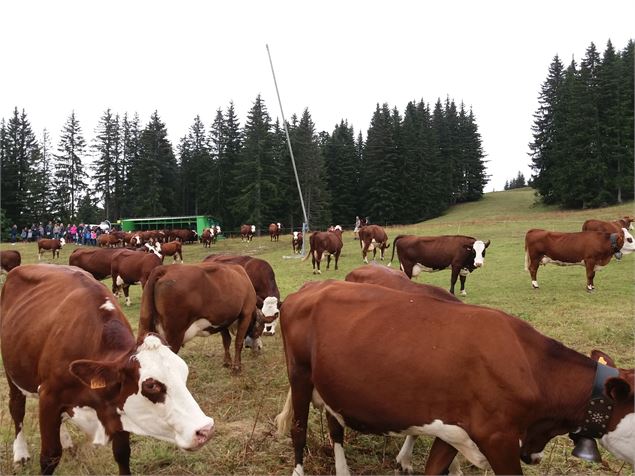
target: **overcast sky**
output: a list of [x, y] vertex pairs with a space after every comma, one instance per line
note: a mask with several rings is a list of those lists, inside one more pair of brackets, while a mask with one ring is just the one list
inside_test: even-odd
[[634, 34], [635, 1], [542, 0], [520, 1], [358, 1], [220, 1], [18, 1], [0, 2], [0, 117], [9, 118], [15, 106], [24, 108], [39, 139], [47, 127], [56, 147], [60, 130], [74, 109], [86, 139], [92, 140], [97, 122], [107, 107], [120, 114], [138, 112], [144, 126], [155, 108], [164, 122], [174, 147], [187, 132], [197, 113], [208, 128], [218, 108], [225, 108], [233, 100], [242, 125], [256, 95], [261, 94], [273, 119], [280, 115], [265, 45], [269, 44], [287, 119], [308, 107], [318, 131], [331, 132], [340, 119], [347, 119], [357, 132], [366, 132], [376, 104], [385, 102], [403, 112], [408, 101], [421, 99], [431, 103], [447, 96], [474, 109], [492, 178], [485, 190], [499, 189], [520, 170], [528, 177], [528, 144], [539, 91], [555, 53], [568, 65], [573, 56], [579, 61], [592, 40], [602, 54], [609, 38], [620, 51]]

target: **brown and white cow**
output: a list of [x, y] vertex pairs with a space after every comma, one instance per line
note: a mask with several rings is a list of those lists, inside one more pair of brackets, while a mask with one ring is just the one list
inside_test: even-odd
[[460, 275], [460, 287], [461, 295], [466, 295], [465, 286], [466, 276], [475, 269], [483, 266], [486, 250], [490, 244], [490, 240], [482, 241], [471, 237], [459, 235], [449, 235], [424, 237], [409, 235], [399, 235], [394, 239], [391, 263], [394, 258], [395, 250], [401, 264], [401, 268], [409, 278], [415, 277], [422, 272], [437, 272], [451, 267], [451, 282], [450, 291], [453, 295], [457, 279]]
[[112, 285], [116, 295], [119, 295], [122, 289], [125, 297], [125, 302], [126, 306], [130, 306], [129, 289], [130, 285], [140, 283], [143, 289], [150, 273], [154, 268], [162, 264], [161, 258], [158, 254], [153, 252], [145, 253], [140, 253], [136, 251], [127, 250], [123, 250], [113, 256], [111, 263], [111, 267]]
[[[164, 337], [174, 352], [178, 352], [181, 346], [196, 336], [208, 336], [220, 331], [225, 351], [224, 366], [231, 367], [233, 372], [241, 372], [241, 354], [245, 336], [250, 335], [255, 341], [260, 337], [263, 327], [262, 314], [257, 310], [255, 291], [244, 269], [237, 265], [218, 263], [198, 263], [193, 265], [171, 266], [160, 266], [151, 273], [143, 292], [139, 326], [139, 336], [149, 332], [157, 332]], [[231, 341], [230, 329], [234, 325], [236, 329], [235, 354], [233, 363], [229, 351]]]
[[[250, 256], [229, 254], [217, 254], [207, 256], [203, 262], [216, 262], [240, 265], [244, 268], [255, 290], [257, 298], [257, 306], [262, 312], [265, 320], [264, 335], [274, 335], [276, 328], [276, 319], [279, 315], [279, 306], [281, 305], [280, 294], [273, 269], [267, 261]], [[252, 342], [248, 342], [249, 347]]]
[[380, 259], [384, 261], [384, 252], [390, 245], [388, 242], [388, 237], [384, 229], [378, 225], [367, 225], [359, 229], [358, 234], [360, 242], [360, 248], [362, 248], [362, 260], [366, 263], [368, 263], [367, 255], [368, 251], [373, 251], [373, 260], [376, 256], [377, 248], [378, 246], [380, 250]]
[[177, 256], [181, 263], [183, 263], [182, 246], [181, 241], [175, 241], [162, 244], [159, 242], [154, 243], [154, 248], [161, 256], [161, 261], [163, 264], [165, 256], [172, 256], [175, 264], [177, 261]]
[[97, 242], [100, 247], [110, 247], [123, 246], [123, 240], [117, 236], [113, 234], [108, 234], [104, 233], [97, 237]]
[[186, 363], [169, 349], [156, 335], [144, 335], [136, 342], [129, 324], [112, 294], [86, 272], [75, 267], [47, 265], [26, 265], [14, 270], [8, 277], [2, 290], [0, 332], [2, 359], [9, 386], [9, 407], [15, 426], [16, 437], [13, 446], [13, 462], [20, 463], [30, 458], [23, 427], [26, 395], [39, 398], [39, 420], [41, 440], [40, 465], [43, 474], [52, 474], [60, 460], [63, 449], [72, 445], [72, 441], [62, 422], [68, 418], [87, 434], [93, 443], [105, 444], [112, 440], [113, 454], [121, 474], [130, 474], [130, 455], [129, 432], [150, 436], [174, 443], [185, 450], [199, 449], [210, 437], [214, 428], [213, 420], [204, 414], [186, 387], [188, 371]]
[[41, 257], [44, 251], [51, 251], [54, 260], [57, 257], [59, 260], [59, 255], [61, 248], [65, 245], [65, 241], [64, 237], [59, 239], [41, 239], [37, 241], [38, 251], [38, 261], [41, 260]]
[[632, 222], [635, 221], [635, 217], [628, 215], [630, 216], [625, 216], [621, 219], [614, 221], [608, 221], [592, 219], [585, 221], [582, 228], [582, 231], [599, 231], [613, 233], [619, 233], [622, 228], [633, 230]]
[[335, 265], [335, 270], [338, 270], [338, 260], [343, 246], [341, 226], [332, 227], [332, 231], [322, 232], [315, 232], [309, 237], [310, 248], [309, 252], [301, 261], [305, 261], [310, 255], [312, 259], [313, 274], [321, 274], [320, 264], [324, 253], [327, 257], [327, 270], [330, 267], [331, 255], [334, 255]]
[[587, 291], [592, 292], [594, 288], [594, 279], [596, 271], [607, 265], [614, 255], [620, 259], [621, 255], [635, 251], [635, 244], [633, 238], [624, 227], [619, 233], [588, 231], [569, 233], [548, 231], [540, 229], [533, 229], [528, 231], [525, 238], [525, 270], [529, 271], [534, 289], [540, 288], [537, 281], [537, 271], [540, 264], [544, 265], [551, 263], [563, 266], [572, 265], [585, 265], [587, 278]]
[[0, 252], [0, 271], [6, 273], [10, 271], [21, 264], [21, 255], [19, 251], [13, 250], [5, 250]]
[[292, 237], [292, 246], [293, 252], [294, 254], [299, 253], [301, 253], [302, 249], [303, 241], [303, 236], [302, 232], [298, 231], [294, 231]]
[[[495, 309], [444, 300], [370, 284], [329, 280], [309, 283], [286, 298], [281, 310], [281, 325], [290, 389], [283, 411], [276, 419], [281, 435], [291, 430], [295, 456], [294, 474], [303, 475], [303, 453], [306, 442], [307, 420], [310, 403], [326, 409], [329, 430], [334, 446], [336, 474], [348, 474], [343, 447], [344, 425], [365, 433], [384, 435], [429, 435], [437, 438], [425, 474], [439, 474], [458, 451], [479, 468], [490, 466], [496, 474], [522, 474], [520, 460], [535, 464], [548, 441], [556, 435], [583, 429], [595, 382], [599, 386], [601, 398], [610, 403], [608, 412], [600, 417], [607, 426], [601, 443], [616, 456], [632, 462], [635, 457], [633, 369], [610, 369], [540, 333], [525, 322]], [[390, 342], [390, 346], [377, 346], [377, 335]]]
[[213, 239], [214, 235], [214, 231], [210, 228], [206, 228], [203, 232], [201, 236], [201, 243], [203, 244], [204, 248], [211, 248], [211, 246]]
[[241, 239], [241, 241], [252, 241], [254, 235], [256, 231], [256, 229], [255, 225], [247, 224], [243, 224], [240, 229]]
[[270, 237], [270, 241], [278, 241], [281, 229], [282, 228], [280, 223], [271, 223], [268, 228], [268, 230]]
[[[74, 250], [69, 257], [69, 265], [78, 267], [90, 273], [95, 279], [100, 280], [104, 279], [111, 275], [111, 266], [113, 257], [124, 250], [120, 248], [104, 248], [82, 247]], [[117, 288], [113, 283], [112, 292], [116, 292]]]

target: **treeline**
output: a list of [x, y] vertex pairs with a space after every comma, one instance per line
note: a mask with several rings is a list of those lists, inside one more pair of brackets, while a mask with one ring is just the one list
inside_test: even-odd
[[504, 189], [505, 190], [509, 190], [518, 188], [522, 188], [528, 186], [528, 184], [526, 183], [524, 175], [519, 171], [517, 176], [505, 182]]
[[539, 98], [540, 105], [535, 115], [531, 148], [531, 166], [534, 171], [533, 184], [545, 203], [561, 205], [568, 208], [594, 207], [617, 203], [633, 198], [633, 164], [634, 130], [633, 115], [634, 93], [634, 44], [631, 39], [622, 51], [616, 51], [609, 40], [602, 57], [592, 42], [579, 65], [573, 59], [566, 69], [559, 57], [555, 56], [550, 66], [547, 78], [542, 86]]
[[[121, 116], [108, 109], [102, 114], [90, 145], [85, 139], [78, 118], [72, 112], [53, 151], [48, 131], [38, 141], [25, 112], [15, 109], [11, 118], [0, 121], [0, 150], [2, 181], [1, 205], [7, 222], [25, 225], [46, 220], [95, 223], [105, 218], [112, 220], [128, 217], [210, 214], [230, 229], [246, 222], [262, 227], [271, 222], [282, 222], [285, 226], [299, 228], [303, 220], [298, 193], [283, 126], [277, 121], [273, 122], [261, 97], [257, 96], [242, 127], [231, 102], [225, 110], [218, 109], [208, 130], [199, 115], [175, 149], [167, 138], [167, 129], [156, 110], [143, 128], [138, 116]], [[332, 223], [353, 224], [355, 215], [369, 216], [374, 223], [410, 223], [437, 216], [453, 203], [480, 199], [487, 180], [480, 136], [473, 112], [447, 98], [443, 104], [439, 99], [433, 109], [422, 101], [407, 104], [403, 117], [397, 108], [377, 104], [365, 141], [344, 119], [329, 133], [317, 131], [308, 109], [289, 120], [289, 132], [311, 228], [322, 228]]]

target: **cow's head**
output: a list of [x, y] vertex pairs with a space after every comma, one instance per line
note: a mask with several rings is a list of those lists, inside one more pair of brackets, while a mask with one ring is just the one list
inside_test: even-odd
[[486, 250], [490, 244], [490, 240], [483, 241], [481, 240], [477, 240], [471, 245], [465, 245], [465, 248], [470, 254], [473, 258], [473, 266], [476, 268], [484, 266], [484, 261]]
[[62, 248], [66, 243], [64, 238], [60, 238], [59, 240], [60, 244], [60, 248]]
[[142, 241], [140, 235], [138, 234], [136, 234], [131, 238], [130, 243], [134, 246], [140, 246]]
[[162, 256], [160, 252], [161, 250], [161, 246], [159, 242], [158, 242], [153, 246], [151, 243], [147, 242], [144, 246], [146, 247], [148, 251], [154, 253], [157, 257], [162, 258]]
[[262, 310], [264, 322], [264, 335], [274, 335], [275, 333], [276, 324], [275, 320], [278, 318], [280, 313], [278, 305], [278, 299], [273, 296], [268, 296], [263, 302]]
[[205, 415], [187, 388], [186, 383], [188, 372], [187, 364], [166, 346], [157, 335], [148, 333], [140, 343], [132, 356], [119, 361], [102, 361], [78, 360], [71, 363], [69, 371], [85, 385], [97, 393], [97, 399], [107, 399], [117, 406], [116, 411], [120, 418], [122, 426], [125, 431], [148, 436], [173, 443], [186, 450], [195, 450], [201, 447], [211, 436], [214, 426], [213, 419]]
[[255, 233], [256, 229], [255, 225], [251, 225], [250, 229], [251, 231], [251, 233]]
[[298, 239], [299, 232], [298, 231], [294, 231], [293, 234], [293, 240], [297, 241]]
[[626, 228], [622, 228], [623, 236], [623, 244], [619, 251], [623, 254], [631, 253], [635, 251], [635, 241], [633, 237]]

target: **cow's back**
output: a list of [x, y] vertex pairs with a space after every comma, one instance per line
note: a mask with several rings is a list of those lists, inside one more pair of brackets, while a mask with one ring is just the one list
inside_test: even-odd
[[585, 221], [582, 227], [582, 231], [595, 231], [613, 233], [617, 233], [621, 231], [622, 226], [614, 222], [592, 219], [590, 219]]
[[[554, 260], [560, 260], [566, 262], [574, 262], [590, 258], [597, 259], [608, 257], [612, 254], [610, 233], [595, 231], [587, 231], [567, 233], [550, 231], [539, 229], [532, 229], [527, 232], [525, 239], [525, 247], [530, 255], [545, 255]], [[623, 238], [618, 235], [616, 239], [617, 249], [621, 248], [620, 240], [623, 244]]]
[[465, 247], [474, 245], [475, 239], [471, 237], [458, 235], [428, 236], [402, 235], [396, 238], [394, 243], [400, 262], [405, 260], [415, 263], [419, 263], [429, 267], [442, 269], [449, 266], [452, 262], [465, 256]]
[[120, 248], [78, 248], [73, 251], [69, 257], [69, 265], [78, 267], [92, 274], [94, 278], [100, 280], [108, 277], [111, 273], [111, 264], [114, 256], [124, 251]]

